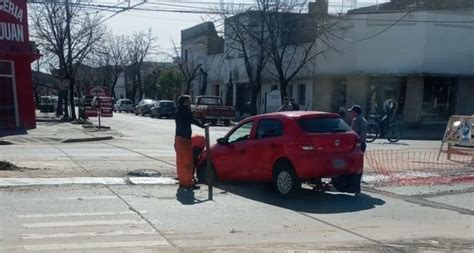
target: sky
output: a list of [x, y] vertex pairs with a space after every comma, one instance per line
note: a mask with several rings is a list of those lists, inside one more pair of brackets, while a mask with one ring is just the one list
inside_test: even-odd
[[[214, 19], [207, 14], [194, 14], [144, 11], [136, 10], [121, 13], [107, 20], [104, 24], [109, 27], [114, 34], [120, 34], [129, 35], [141, 30], [145, 31], [151, 28], [154, 35], [158, 38], [157, 45], [160, 51], [169, 53], [172, 52], [172, 39], [179, 45], [180, 38], [180, 31], [203, 22]], [[139, 7], [144, 8], [149, 8], [165, 10], [210, 10], [216, 8], [221, 0], [147, 0], [148, 3]], [[387, 0], [329, 0], [330, 12], [341, 12], [342, 8], [342, 1], [344, 1], [344, 12], [352, 6], [353, 2], [357, 2], [358, 6], [364, 6], [389, 1]], [[125, 6], [124, 0], [100, 0], [92, 2], [103, 4]], [[227, 6], [236, 5], [240, 3], [249, 4], [253, 0], [223, 0]], [[167, 60], [162, 56], [151, 56], [158, 58], [153, 60]], [[106, 18], [114, 13], [109, 12], [102, 12]], [[131, 5], [138, 3], [141, 0], [131, 0]]]

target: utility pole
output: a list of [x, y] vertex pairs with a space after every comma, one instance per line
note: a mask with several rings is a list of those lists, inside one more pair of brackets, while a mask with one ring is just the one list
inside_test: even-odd
[[73, 65], [72, 58], [72, 50], [71, 33], [70, 29], [71, 17], [70, 9], [69, 0], [65, 0], [66, 16], [66, 29], [67, 51], [68, 49], [67, 56], [67, 62], [65, 70], [65, 76], [68, 80], [69, 90], [69, 100], [71, 112], [71, 116], [74, 120], [75, 118], [74, 97], [74, 85], [71, 79], [72, 74], [73, 70], [72, 69]]

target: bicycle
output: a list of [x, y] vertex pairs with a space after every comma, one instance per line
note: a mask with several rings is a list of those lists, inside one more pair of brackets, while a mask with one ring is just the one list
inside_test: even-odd
[[384, 117], [377, 115], [371, 114], [369, 117], [369, 123], [367, 127], [367, 136], [366, 141], [370, 143], [374, 141], [378, 138], [384, 136], [390, 142], [394, 143], [399, 141], [402, 137], [403, 130], [401, 124], [399, 123], [400, 119], [400, 115], [397, 119], [387, 123], [384, 121]]

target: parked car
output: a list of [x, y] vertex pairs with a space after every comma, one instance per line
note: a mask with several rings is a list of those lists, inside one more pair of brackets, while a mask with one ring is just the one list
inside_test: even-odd
[[129, 99], [118, 99], [116, 103], [114, 105], [114, 112], [117, 112], [117, 110], [120, 114], [122, 111], [129, 112], [133, 112], [133, 110], [134, 110], [132, 101]]
[[[217, 143], [211, 147], [212, 161], [211, 180], [232, 181], [250, 181], [273, 182], [280, 194], [285, 195], [295, 191], [301, 186], [302, 182], [320, 182], [321, 178], [332, 178], [349, 182], [363, 171], [363, 154], [360, 147], [360, 140], [357, 134], [340, 118], [338, 114], [322, 112], [282, 112], [255, 116], [245, 119], [231, 130], [225, 137], [218, 139]], [[203, 151], [199, 156], [197, 164], [197, 173], [199, 180], [206, 181], [207, 169], [206, 163], [207, 153]], [[339, 185], [335, 186], [341, 191], [348, 191]]]
[[150, 117], [155, 117], [159, 118], [163, 117], [170, 118], [174, 118], [177, 109], [176, 104], [174, 101], [166, 100], [161, 100], [156, 102], [152, 108], [151, 107]]
[[54, 101], [51, 96], [42, 96], [40, 97], [39, 106], [40, 112], [48, 113], [49, 112], [54, 112], [55, 110], [55, 106]]
[[218, 121], [222, 121], [225, 126], [228, 126], [235, 117], [235, 108], [231, 106], [224, 106], [221, 98], [216, 96], [198, 96], [195, 101], [191, 108], [193, 112], [194, 117], [202, 122], [203, 124], [209, 122], [216, 125]]
[[151, 109], [155, 103], [155, 101], [151, 99], [143, 99], [136, 105], [135, 110], [135, 115], [139, 115], [140, 114], [143, 116], [147, 115], [145, 114], [150, 114], [151, 110]]

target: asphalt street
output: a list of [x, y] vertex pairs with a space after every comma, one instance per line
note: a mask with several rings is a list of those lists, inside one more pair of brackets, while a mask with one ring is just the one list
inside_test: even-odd
[[[0, 181], [24, 182], [24, 186], [0, 186], [0, 252], [183, 252], [204, 251], [257, 252], [344, 251], [399, 252], [439, 251], [450, 252], [472, 252], [474, 243], [474, 185], [469, 182], [455, 184], [372, 187], [366, 186], [360, 196], [330, 192], [315, 192], [308, 188], [289, 198], [281, 198], [268, 185], [239, 183], [218, 184], [214, 190], [214, 199], [209, 202], [207, 187], [194, 192], [178, 192], [173, 182], [150, 182], [124, 178], [129, 171], [143, 168], [159, 170], [165, 176], [175, 176], [173, 141], [174, 137], [174, 121], [117, 113], [112, 119], [103, 119], [103, 124], [111, 127], [117, 134], [114, 140], [91, 143], [29, 143], [21, 145], [0, 146], [0, 158], [30, 168], [17, 171], [0, 171]], [[426, 141], [402, 141], [394, 145], [382, 140], [370, 145], [368, 149], [425, 150], [437, 150], [440, 142]], [[222, 137], [230, 128], [217, 126], [211, 128], [211, 139]], [[52, 178], [58, 181], [58, 185], [43, 183]], [[38, 185], [28, 185], [27, 180], [42, 182]], [[203, 135], [203, 130], [196, 127], [193, 132]]]

